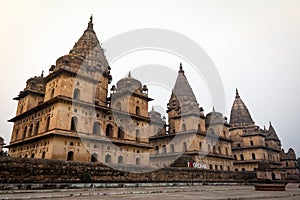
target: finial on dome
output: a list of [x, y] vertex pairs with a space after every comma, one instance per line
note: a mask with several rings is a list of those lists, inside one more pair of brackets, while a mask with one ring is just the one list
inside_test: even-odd
[[215, 112], [215, 107], [213, 105], [213, 112]]
[[154, 111], [154, 107], [152, 105], [152, 111]]
[[180, 68], [179, 72], [185, 72], [183, 70], [182, 63], [180, 63]]
[[239, 93], [237, 87], [236, 90], [236, 97], [239, 97]]
[[131, 78], [131, 71], [129, 71], [128, 76], [128, 78]]
[[93, 32], [93, 15], [91, 15], [90, 20], [88, 24], [88, 26], [87, 30], [92, 30]]
[[272, 125], [271, 122], [272, 121], [269, 121], [269, 125]]
[[41, 74], [42, 79], [44, 76], [44, 69]]

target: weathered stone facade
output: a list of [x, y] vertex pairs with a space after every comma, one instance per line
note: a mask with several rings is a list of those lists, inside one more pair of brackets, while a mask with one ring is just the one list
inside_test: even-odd
[[[74, 46], [70, 53], [57, 59], [56, 64], [49, 69], [49, 75], [45, 77], [43, 75], [29, 79], [24, 90], [14, 99], [19, 101], [16, 116], [10, 120], [14, 125], [9, 148], [9, 155], [15, 157], [24, 157], [91, 162], [113, 163], [149, 166], [149, 152], [150, 146], [145, 128], [149, 126], [148, 105], [149, 98], [145, 86], [141, 89], [141, 83], [131, 77], [120, 80], [110, 97], [108, 97], [108, 85], [111, 81], [110, 68], [93, 28], [92, 17], [87, 28]], [[131, 85], [131, 88], [127, 88], [127, 84]], [[131, 119], [135, 123], [128, 123]]]
[[[233, 159], [231, 149], [231, 140], [229, 134], [229, 125], [221, 113], [214, 111], [204, 116], [203, 108], [199, 107], [199, 105], [184, 73], [182, 65], [180, 63], [180, 70], [168, 104], [168, 120], [169, 124], [167, 133], [165, 130], [150, 138], [150, 142], [155, 148], [151, 155], [150, 160], [152, 164], [159, 167], [170, 166], [174, 161], [183, 156], [189, 156], [189, 162], [196, 163], [196, 167], [217, 171], [231, 171], [233, 168]], [[186, 168], [189, 164], [185, 163]], [[195, 165], [191, 165], [190, 167], [195, 167]]]

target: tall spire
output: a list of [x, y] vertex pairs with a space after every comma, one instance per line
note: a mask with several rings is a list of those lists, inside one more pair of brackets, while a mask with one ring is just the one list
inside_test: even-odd
[[[185, 113], [189, 112], [193, 112], [197, 110], [199, 110], [197, 101], [193, 91], [187, 79], [184, 74], [183, 68], [181, 62], [180, 64], [180, 69], [179, 69], [177, 78], [175, 84], [174, 88], [173, 88], [171, 97], [169, 101], [169, 109], [178, 109], [180, 108], [182, 114]], [[177, 103], [175, 104], [172, 102], [176, 101]]]
[[107, 60], [104, 54], [104, 52], [100, 44], [96, 34], [94, 31], [93, 26], [93, 16], [91, 16], [88, 25], [87, 29], [85, 30], [83, 34], [75, 44], [69, 54], [73, 56], [81, 57], [82, 58], [86, 61], [92, 61], [89, 63], [103, 67], [105, 68], [103, 69], [108, 69], [109, 67]]
[[237, 88], [236, 91], [236, 96], [234, 102], [232, 106], [230, 120], [230, 125], [232, 125], [234, 127], [243, 127], [245, 126], [254, 125], [254, 121], [253, 121], [249, 111], [244, 103], [240, 97]]

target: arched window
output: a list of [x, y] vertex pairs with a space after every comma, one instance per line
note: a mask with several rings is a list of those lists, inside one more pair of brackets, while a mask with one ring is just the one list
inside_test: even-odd
[[265, 153], [263, 153], [263, 158], [265, 161], [266, 158]]
[[255, 160], [256, 158], [255, 154], [253, 152], [252, 154], [252, 159]]
[[69, 151], [67, 157], [67, 161], [73, 161], [74, 159], [74, 152], [73, 151]]
[[100, 135], [101, 132], [99, 131], [101, 130], [100, 127], [100, 123], [98, 122], [94, 122], [93, 125], [93, 134], [96, 135]]
[[218, 165], [215, 165], [215, 170], [218, 170]]
[[141, 141], [141, 139], [140, 130], [138, 128], [136, 131], [136, 141]]
[[242, 171], [246, 171], [245, 168], [242, 168]]
[[223, 167], [224, 166], [220, 165], [220, 171], [223, 171]]
[[213, 167], [211, 163], [209, 166], [210, 170], [213, 170]]
[[116, 108], [117, 110], [121, 110], [121, 103], [119, 102], [116, 103]]
[[187, 144], [188, 143], [184, 142], [182, 147], [182, 151], [185, 152], [187, 151]]
[[111, 124], [107, 124], [106, 129], [106, 136], [109, 137], [113, 137], [113, 126]]
[[235, 168], [235, 171], [239, 171], [238, 168]]
[[48, 131], [50, 127], [50, 116], [48, 116], [46, 122], [45, 131]]
[[25, 138], [27, 133], [27, 126], [25, 126], [23, 132], [22, 138]]
[[212, 151], [211, 150], [211, 147], [209, 143], [208, 145], [208, 152]]
[[272, 173], [272, 180], [275, 180], [276, 178], [275, 173]]
[[50, 99], [51, 98], [55, 97], [54, 96], [55, 89], [53, 88], [51, 91]]
[[186, 131], [186, 124], [184, 122], [182, 125], [182, 131]]
[[124, 139], [125, 137], [124, 129], [121, 125], [119, 128], [118, 126], [118, 138], [120, 139]]
[[200, 122], [198, 125], [198, 131], [202, 130], [201, 129]]
[[226, 146], [225, 151], [226, 155], [228, 155], [228, 148]]
[[199, 142], [199, 150], [202, 150], [202, 142]]
[[173, 153], [175, 152], [174, 145], [175, 144], [171, 144], [170, 147], [170, 152]]
[[19, 139], [18, 138], [19, 133], [19, 129], [16, 129], [15, 134], [15, 140]]
[[74, 146], [74, 143], [72, 142], [71, 141], [69, 145], [71, 146]]
[[243, 160], [244, 160], [244, 155], [242, 154], [240, 154], [240, 159]]
[[79, 99], [80, 97], [80, 90], [77, 88], [76, 88], [73, 93], [73, 99]]
[[123, 156], [119, 156], [118, 159], [118, 164], [123, 164]]
[[136, 108], [136, 115], [140, 115], [140, 107], [138, 105]]
[[216, 148], [217, 147], [213, 146], [213, 153], [216, 153]]
[[34, 158], [35, 156], [35, 154], [33, 152], [31, 155], [31, 158]]
[[140, 158], [136, 158], [136, 165], [140, 165]]
[[29, 128], [28, 134], [29, 138], [32, 134], [33, 130], [33, 124], [31, 124]]
[[105, 163], [111, 163], [111, 155], [107, 154], [105, 157]]
[[42, 154], [42, 159], [45, 159], [46, 154], [45, 150]]
[[155, 148], [155, 154], [158, 154], [159, 152], [159, 147], [157, 145]]
[[34, 133], [34, 135], [38, 134], [39, 128], [39, 122], [38, 120], [35, 124]]
[[98, 160], [98, 155], [95, 153], [94, 152], [91, 156], [91, 162], [97, 162]]
[[71, 119], [71, 125], [70, 130], [73, 131], [77, 131], [77, 126], [78, 120], [76, 116], [73, 116]]
[[252, 140], [250, 142], [250, 146], [253, 146], [254, 144]]
[[286, 163], [286, 167], [290, 166], [289, 165], [287, 161]]
[[166, 145], [163, 145], [162, 148], [162, 153], [166, 154], [164, 153], [168, 152], [166, 150]]
[[222, 147], [218, 146], [218, 153], [221, 154], [222, 154], [221, 148]]

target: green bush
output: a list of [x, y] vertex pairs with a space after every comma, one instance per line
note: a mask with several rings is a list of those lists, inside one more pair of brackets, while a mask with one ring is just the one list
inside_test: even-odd
[[84, 173], [80, 176], [80, 180], [83, 182], [91, 182], [92, 180], [91, 174], [86, 172]]

